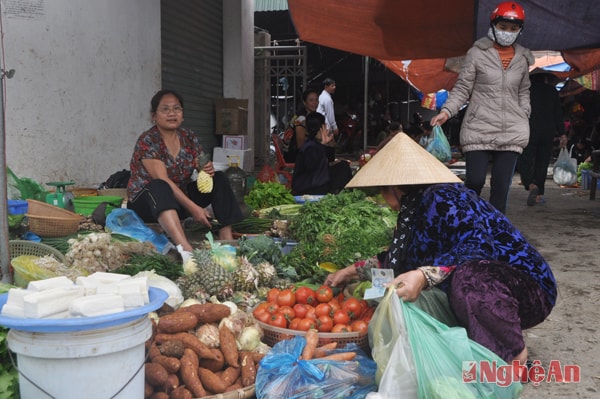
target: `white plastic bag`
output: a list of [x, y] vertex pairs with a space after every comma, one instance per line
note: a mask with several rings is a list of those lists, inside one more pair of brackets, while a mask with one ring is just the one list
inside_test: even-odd
[[388, 289], [386, 294], [377, 308], [369, 325], [369, 338], [373, 359], [377, 364], [376, 380], [378, 384], [378, 394], [369, 394], [368, 399], [417, 399], [417, 381], [416, 370], [410, 345], [405, 322], [399, 299], [394, 289]]
[[576, 159], [572, 158], [569, 151], [563, 147], [560, 151], [559, 155], [554, 165], [553, 172], [553, 180], [556, 184], [561, 185], [567, 185], [567, 186], [575, 184], [577, 181], [577, 163]]

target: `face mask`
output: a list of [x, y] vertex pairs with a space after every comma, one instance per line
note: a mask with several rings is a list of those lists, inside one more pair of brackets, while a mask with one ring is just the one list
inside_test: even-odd
[[510, 46], [514, 43], [519, 36], [520, 32], [513, 32], [503, 31], [499, 30], [494, 27], [490, 27], [488, 31], [488, 37], [500, 45], [505, 47]]

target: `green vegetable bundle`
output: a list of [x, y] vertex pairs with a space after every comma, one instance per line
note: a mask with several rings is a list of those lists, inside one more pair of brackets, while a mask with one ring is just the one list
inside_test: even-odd
[[305, 204], [300, 210], [299, 214], [291, 222], [289, 228], [290, 237], [299, 243], [290, 254], [281, 259], [281, 263], [294, 267], [301, 278], [326, 274], [324, 270], [318, 267], [318, 263], [325, 262], [331, 262], [341, 267], [376, 254], [389, 245], [397, 219], [397, 213], [386, 206], [382, 207], [367, 198], [364, 192], [360, 190], [346, 190], [336, 195], [329, 194], [319, 201]]
[[257, 182], [253, 186], [249, 193], [244, 198], [245, 203], [254, 210], [271, 207], [276, 205], [291, 204], [295, 204], [295, 199], [291, 193], [292, 192], [282, 184], [277, 182]]

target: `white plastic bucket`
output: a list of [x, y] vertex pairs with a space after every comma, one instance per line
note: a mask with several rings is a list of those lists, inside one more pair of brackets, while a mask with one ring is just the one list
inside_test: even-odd
[[133, 321], [105, 328], [71, 332], [55, 332], [49, 333], [31, 332], [12, 329], [8, 332], [7, 341], [9, 349], [16, 353], [21, 399], [59, 398], [64, 399], [103, 399], [114, 398], [127, 399], [144, 397], [144, 379], [145, 343], [152, 333], [152, 326], [148, 317], [142, 317]]

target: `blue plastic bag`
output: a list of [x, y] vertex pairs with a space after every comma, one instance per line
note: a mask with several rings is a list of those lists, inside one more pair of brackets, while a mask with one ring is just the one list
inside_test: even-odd
[[164, 234], [160, 234], [149, 228], [137, 214], [132, 210], [124, 208], [116, 208], [106, 217], [106, 227], [109, 231], [121, 234], [138, 240], [142, 242], [149, 242], [154, 245], [158, 252], [165, 254], [171, 249], [175, 247]]
[[433, 155], [442, 162], [449, 162], [452, 158], [452, 154], [450, 145], [444, 132], [442, 128], [438, 125], [433, 127], [433, 137], [432, 141], [427, 144], [426, 150]]
[[258, 399], [298, 399], [302, 398], [311, 399], [340, 399], [344, 398], [357, 399], [365, 398], [368, 393], [376, 390], [375, 377], [376, 365], [374, 361], [368, 358], [356, 344], [352, 343], [341, 349], [331, 350], [331, 354], [341, 352], [353, 351], [358, 353], [354, 361], [330, 361], [317, 359], [309, 360], [298, 360], [306, 343], [304, 336], [297, 336], [292, 339], [279, 341], [261, 361], [256, 378], [256, 395]]

